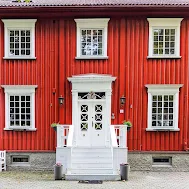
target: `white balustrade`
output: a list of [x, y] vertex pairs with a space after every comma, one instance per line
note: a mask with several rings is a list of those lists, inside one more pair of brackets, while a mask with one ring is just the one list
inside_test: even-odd
[[111, 135], [112, 147], [116, 147], [125, 148], [127, 147], [127, 126], [125, 125], [111, 125], [110, 128]]
[[73, 133], [74, 129], [73, 125], [58, 125], [57, 128], [57, 147], [69, 147], [67, 146], [71, 147], [72, 145], [73, 137]]

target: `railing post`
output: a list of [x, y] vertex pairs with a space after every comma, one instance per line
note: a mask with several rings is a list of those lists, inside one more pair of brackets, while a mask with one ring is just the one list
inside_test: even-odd
[[120, 143], [122, 144], [119, 146], [124, 148], [127, 147], [127, 136], [126, 138], [127, 132], [127, 126], [122, 126], [121, 128], [120, 126], [120, 130], [121, 134], [120, 132], [121, 136], [121, 140]]
[[56, 131], [57, 135], [57, 147], [61, 147], [62, 146], [61, 142], [62, 144], [61, 138], [62, 140], [62, 135], [61, 130], [62, 132], [62, 126], [57, 126], [57, 133]]
[[114, 147], [119, 147], [123, 148], [127, 147], [127, 126], [125, 125], [114, 125], [110, 126], [111, 135], [112, 145]]

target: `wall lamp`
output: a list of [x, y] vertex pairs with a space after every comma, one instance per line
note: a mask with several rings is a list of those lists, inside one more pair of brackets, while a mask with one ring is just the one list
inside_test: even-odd
[[121, 97], [120, 98], [120, 104], [123, 105], [125, 104], [126, 100], [127, 99], [123, 96]]
[[64, 96], [63, 98], [61, 94], [59, 98], [58, 98], [60, 106], [61, 105], [65, 104], [64, 103]]

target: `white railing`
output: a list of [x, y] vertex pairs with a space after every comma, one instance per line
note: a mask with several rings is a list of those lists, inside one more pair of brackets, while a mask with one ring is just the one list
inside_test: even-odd
[[57, 147], [70, 147], [72, 146], [73, 138], [73, 133], [74, 129], [73, 125], [60, 125], [58, 126], [57, 127]]
[[116, 147], [125, 148], [127, 147], [127, 126], [125, 125], [111, 125], [110, 127], [111, 137], [112, 147]]
[[6, 170], [6, 151], [4, 150], [5, 151], [0, 151], [0, 173], [2, 170]]

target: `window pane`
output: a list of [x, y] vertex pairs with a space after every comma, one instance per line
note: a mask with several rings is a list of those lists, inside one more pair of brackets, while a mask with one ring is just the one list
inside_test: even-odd
[[152, 121], [152, 126], [156, 126], [156, 121]]
[[157, 101], [157, 96], [154, 96], [152, 97], [153, 101]]
[[81, 54], [84, 55], [102, 55], [103, 51], [103, 47], [102, 36], [103, 38], [102, 34], [103, 32], [102, 30], [94, 29], [88, 29], [86, 30], [81, 30]]
[[153, 45], [153, 54], [156, 55], [168, 55], [175, 54], [175, 29], [165, 29], [162, 28], [158, 29], [154, 29], [153, 32], [153, 40], [154, 38]]
[[154, 113], [152, 116], [152, 120], [156, 120], [156, 115]]

